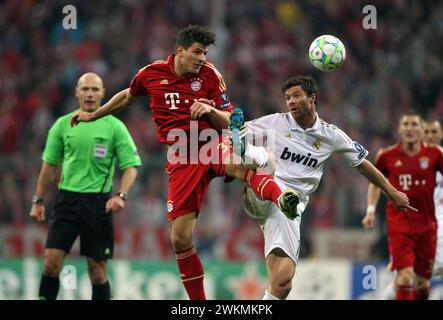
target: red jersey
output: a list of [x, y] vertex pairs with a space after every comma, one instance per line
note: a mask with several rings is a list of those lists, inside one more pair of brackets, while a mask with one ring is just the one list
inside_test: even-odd
[[386, 149], [382, 150], [376, 162], [376, 166], [381, 172], [385, 174], [392, 185], [398, 190], [407, 194], [411, 206], [417, 208], [418, 212], [409, 210], [405, 212], [397, 209], [393, 203], [389, 201], [387, 207], [387, 224], [388, 232], [423, 232], [437, 228], [433, 196], [436, 180], [436, 171], [443, 172], [443, 153], [437, 147], [428, 147], [422, 144], [419, 152], [413, 156], [408, 155], [402, 151], [401, 144], [397, 144]]
[[[226, 86], [221, 75], [212, 64], [205, 62], [201, 68], [198, 74], [186, 77], [181, 77], [176, 74], [174, 70], [174, 61], [175, 55], [171, 55], [165, 60], [159, 60], [139, 70], [130, 85], [130, 94], [134, 96], [149, 95], [153, 119], [157, 125], [157, 135], [160, 142], [171, 145], [176, 141], [168, 141], [167, 136], [169, 131], [173, 129], [183, 129], [188, 135], [190, 128], [190, 107], [194, 103], [194, 99], [204, 98], [214, 100], [217, 108], [221, 110], [232, 111], [233, 108], [226, 93]], [[209, 128], [213, 128], [212, 124], [206, 117], [202, 117], [198, 122], [198, 131]]]

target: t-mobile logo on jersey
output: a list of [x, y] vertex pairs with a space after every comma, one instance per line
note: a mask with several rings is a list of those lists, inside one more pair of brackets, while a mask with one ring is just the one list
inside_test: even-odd
[[404, 175], [399, 175], [399, 184], [402, 188], [403, 191], [407, 191], [411, 188], [408, 187], [412, 185], [412, 179], [411, 174], [402, 174]]
[[[173, 110], [178, 109], [176, 106], [176, 104], [180, 103], [179, 97], [179, 93], [165, 93], [165, 97], [166, 103], [167, 104], [172, 106], [168, 109]], [[176, 99], [177, 97], [177, 101]]]

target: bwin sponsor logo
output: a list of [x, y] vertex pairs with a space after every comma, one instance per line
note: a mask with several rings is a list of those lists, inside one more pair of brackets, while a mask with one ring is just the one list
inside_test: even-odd
[[314, 158], [311, 158], [311, 154], [309, 152], [306, 157], [306, 155], [299, 154], [290, 152], [288, 148], [289, 147], [285, 147], [280, 157], [281, 159], [285, 160], [289, 160], [293, 162], [300, 163], [307, 166], [315, 168], [318, 164], [318, 160]]

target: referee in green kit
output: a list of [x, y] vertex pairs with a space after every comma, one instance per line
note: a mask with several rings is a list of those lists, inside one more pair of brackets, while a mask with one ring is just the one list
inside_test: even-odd
[[[62, 173], [59, 185], [59, 191], [49, 220], [48, 235], [46, 241], [43, 272], [39, 290], [39, 299], [55, 300], [59, 290], [59, 276], [65, 257], [69, 252], [76, 238], [80, 235], [80, 253], [87, 257], [88, 271], [92, 286], [92, 300], [106, 300], [111, 298], [107, 272], [107, 260], [113, 256], [114, 233], [112, 213], [118, 212], [124, 208], [128, 193], [136, 178], [137, 172], [136, 168], [142, 164], [134, 143], [125, 125], [115, 117], [108, 116], [93, 122], [81, 123], [71, 129], [70, 118], [77, 110], [59, 118], [50, 129], [42, 157], [43, 163], [38, 179], [36, 192], [33, 197], [30, 215], [37, 223], [45, 220], [45, 209], [43, 200], [49, 186], [53, 183], [58, 165], [62, 163]], [[99, 108], [105, 92], [101, 78], [94, 73], [87, 73], [79, 78], [76, 89], [76, 94], [81, 110], [92, 112]], [[116, 159], [123, 173], [117, 193], [112, 193]]]

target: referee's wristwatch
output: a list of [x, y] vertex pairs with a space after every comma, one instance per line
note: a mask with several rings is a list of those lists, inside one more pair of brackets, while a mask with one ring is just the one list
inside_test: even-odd
[[35, 204], [42, 204], [43, 202], [43, 198], [41, 198], [36, 195], [35, 194], [32, 198], [32, 203]]
[[127, 193], [121, 192], [119, 192], [115, 194], [115, 196], [119, 196], [122, 200], [126, 201], [127, 199]]

